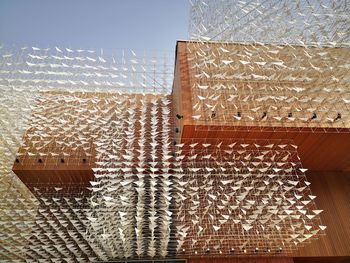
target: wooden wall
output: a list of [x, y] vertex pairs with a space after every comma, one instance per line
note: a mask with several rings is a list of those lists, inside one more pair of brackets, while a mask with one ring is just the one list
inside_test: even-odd
[[290, 258], [292, 257], [286, 258], [251, 258], [247, 257], [249, 258], [195, 258], [189, 259], [188, 258], [187, 263], [349, 263], [349, 257], [312, 257]]
[[192, 98], [188, 72], [189, 72], [187, 60], [186, 45], [178, 45], [177, 48], [176, 64], [174, 78], [173, 88], [172, 93], [173, 107], [174, 111], [174, 115], [179, 114], [181, 118], [174, 117], [174, 121], [175, 127], [179, 128], [179, 133], [175, 134], [175, 139], [178, 140], [182, 137], [183, 127], [187, 125], [192, 125], [193, 121], [191, 117], [192, 107]]
[[293, 259], [291, 258], [268, 257], [262, 258], [248, 257], [244, 258], [240, 257], [234, 258], [236, 257], [233, 257], [229, 258], [192, 258], [187, 260], [187, 263], [293, 263]]
[[317, 207], [324, 210], [321, 214], [322, 223], [327, 226], [326, 233], [324, 236], [320, 236], [318, 240], [314, 240], [309, 244], [295, 252], [292, 256], [299, 257], [315, 257], [348, 256], [350, 261], [350, 172], [310, 172], [307, 176], [311, 184], [312, 193], [318, 197], [315, 199]]

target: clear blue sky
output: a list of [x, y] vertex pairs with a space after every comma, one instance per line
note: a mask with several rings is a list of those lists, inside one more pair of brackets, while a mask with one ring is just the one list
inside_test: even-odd
[[188, 39], [189, 4], [188, 0], [58, 0], [54, 1], [48, 0], [0, 0], [0, 41], [6, 44], [27, 45], [37, 45], [41, 47], [50, 47], [57, 46], [77, 48], [104, 48], [108, 49], [119, 48], [131, 48], [137, 50], [146, 50], [173, 51], [177, 39]]

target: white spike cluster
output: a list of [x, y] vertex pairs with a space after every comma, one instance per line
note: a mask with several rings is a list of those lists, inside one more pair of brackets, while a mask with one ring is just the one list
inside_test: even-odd
[[178, 253], [186, 256], [201, 255], [210, 251], [210, 255], [231, 254], [234, 250], [235, 254], [256, 253], [255, 248], [278, 255], [281, 247], [286, 252], [291, 252], [324, 230], [318, 215], [320, 211], [316, 209], [308, 182], [305, 176], [306, 169], [302, 168], [295, 145], [288, 141], [254, 141], [234, 139], [222, 141], [204, 139], [187, 141], [176, 147], [176, 169], [178, 173], [174, 175], [175, 201], [175, 216], [174, 221], [176, 226], [177, 248]]
[[[27, 242], [3, 247], [3, 251], [11, 251], [13, 257], [31, 260], [41, 259], [68, 260], [75, 259], [81, 262], [122, 258], [167, 257], [184, 254], [189, 256], [207, 253], [208, 248], [212, 254], [229, 254], [233, 248], [240, 253], [252, 253], [254, 247], [276, 251], [281, 247], [286, 252], [301, 245], [325, 228], [320, 222], [319, 212], [316, 208], [307, 182], [296, 151], [296, 146], [288, 142], [236, 140], [227, 141], [205, 140], [195, 140], [173, 145], [171, 104], [168, 96], [139, 94], [42, 92], [36, 101], [21, 150], [17, 157], [22, 164], [37, 162], [38, 156], [44, 159], [43, 166], [68, 165], [80, 162], [82, 157], [91, 158], [95, 156], [94, 180], [90, 182], [91, 188], [72, 181], [67, 185], [54, 182], [28, 184], [36, 197], [38, 209], [18, 206], [16, 211], [21, 215], [32, 219], [27, 224], [32, 232], [3, 235], [7, 245], [17, 235]], [[13, 229], [15, 222], [2, 221], [6, 230]], [[56, 163], [45, 163], [46, 156]], [[65, 158], [65, 164], [59, 164], [60, 158]], [[9, 217], [14, 213], [8, 210]]]
[[[21, 54], [1, 51], [0, 83], [1, 119], [0, 135], [1, 159], [0, 195], [2, 199], [0, 225], [0, 258], [11, 261], [74, 262], [106, 261], [118, 258], [159, 258], [181, 255], [201, 255], [209, 251], [213, 254], [228, 254], [234, 249], [240, 253], [253, 253], [253, 248], [289, 251], [300, 246], [324, 230], [311, 192], [294, 145], [288, 141], [256, 141], [242, 140], [218, 141], [206, 139], [180, 142], [174, 147], [171, 98], [164, 94], [140, 94], [143, 90], [163, 92], [168, 81], [160, 82], [154, 77], [142, 84], [136, 75], [136, 64], [142, 68], [132, 51], [129, 66], [122, 62], [120, 67], [113, 68], [116, 59], [108, 60], [104, 53], [97, 55], [93, 51], [57, 48], [51, 50], [32, 47], [23, 49]], [[33, 182], [24, 187], [10, 171], [16, 157], [23, 166], [39, 163], [53, 170], [60, 166], [80, 165], [84, 158], [88, 165], [94, 165], [93, 172], [95, 177], [87, 187], [77, 177], [65, 182], [56, 176], [51, 180]], [[198, 99], [219, 100], [220, 92], [210, 97], [200, 93]], [[223, 65], [230, 66], [232, 58], [222, 60]], [[201, 89], [209, 85], [200, 81]], [[257, 105], [253, 112], [260, 111]]]
[[2, 242], [0, 246], [0, 260], [26, 259], [23, 249], [23, 245], [27, 242], [28, 238], [31, 234], [31, 229], [36, 212], [38, 202], [11, 170], [15, 158], [28, 122], [31, 117], [31, 107], [36, 97], [35, 93], [28, 90], [21, 90], [6, 86], [1, 86], [0, 89], [0, 196], [1, 200], [0, 207], [0, 238]]
[[[28, 123], [23, 143], [17, 156], [20, 165], [36, 164], [41, 157], [44, 166], [55, 169], [59, 166], [81, 164], [82, 158], [86, 158], [91, 165], [95, 159], [98, 168], [94, 168], [96, 181], [91, 181], [91, 188], [78, 183], [81, 178], [72, 178], [72, 182], [62, 178], [63, 184], [56, 177], [51, 181], [43, 177], [44, 182], [34, 182], [27, 184], [36, 197], [31, 196], [33, 202], [37, 200], [37, 208], [17, 204], [16, 209], [21, 217], [18, 220], [12, 210], [14, 196], [1, 184], [1, 191], [5, 199], [2, 225], [5, 229], [2, 233], [5, 244], [2, 252], [8, 259], [45, 260], [77, 260], [83, 262], [129, 257], [167, 257], [170, 235], [171, 213], [169, 209], [171, 198], [171, 184], [169, 171], [171, 152], [171, 118], [170, 101], [166, 95], [139, 94], [63, 92], [51, 91], [40, 93], [32, 107], [32, 115]], [[20, 232], [14, 225], [24, 219], [28, 233]], [[18, 239], [17, 235], [22, 239], [22, 243], [13, 243], [13, 236]], [[140, 163], [136, 170], [134, 159], [137, 155]], [[134, 237], [138, 240], [135, 246]], [[150, 187], [145, 189], [145, 183]], [[150, 218], [145, 222], [144, 217]], [[66, 161], [60, 163], [61, 158]], [[136, 219], [136, 224], [131, 223]]]
[[332, 48], [302, 46], [280, 45], [272, 45], [252, 43], [240, 44], [234, 43], [194, 42], [187, 44], [187, 54], [190, 72], [190, 80], [192, 99], [193, 120], [198, 124], [231, 126], [232, 128], [257, 127], [264, 129], [280, 130], [290, 128], [302, 130], [307, 129], [316, 132], [325, 132], [329, 130], [341, 132], [349, 132], [350, 124], [350, 60], [350, 47]]
[[350, 27], [348, 22], [350, 14], [350, 9], [347, 0], [332, 1], [328, 0], [320, 0], [308, 1], [304, 0], [288, 1], [270, 0], [266, 1], [250, 0], [246, 1], [234, 0], [191, 0], [190, 26], [189, 33], [191, 38], [196, 40], [213, 41], [240, 42], [254, 42], [287, 44], [326, 44], [331, 46], [340, 45], [348, 45], [350, 42]]
[[172, 78], [172, 63], [168, 61], [169, 55], [156, 53], [152, 54], [137, 54], [131, 50], [113, 50], [101, 51], [63, 48], [53, 48], [23, 47], [21, 48], [1, 45], [0, 48], [0, 86], [9, 85], [15, 88], [28, 88], [45, 90], [108, 91], [167, 93], [171, 92]]
[[[99, 115], [104, 113], [107, 116], [114, 113], [114, 107], [118, 106], [116, 100], [120, 96], [117, 94], [109, 93], [59, 92], [55, 91], [49, 92], [41, 92], [32, 108], [32, 115], [30, 120], [27, 124], [27, 129], [20, 150], [16, 155], [21, 165], [25, 165], [37, 163], [40, 157], [47, 167], [54, 167], [58, 165], [72, 165], [81, 163], [85, 157], [87, 164], [93, 162], [93, 142], [104, 130], [102, 121], [98, 119]], [[60, 163], [60, 159], [64, 159], [64, 164]]]
[[[99, 244], [106, 251], [109, 258], [153, 257], [166, 257], [168, 253], [168, 245], [170, 238], [172, 215], [170, 209], [172, 184], [170, 170], [171, 160], [171, 127], [170, 100], [164, 96], [133, 97], [119, 112], [113, 123], [106, 119], [108, 125], [107, 132], [95, 142], [98, 159], [97, 166], [94, 170], [97, 181], [91, 182], [93, 194], [91, 200], [93, 205], [91, 213], [91, 225], [89, 232], [92, 237], [92, 242]], [[102, 231], [108, 234], [108, 243], [105, 236], [100, 235]]]
[[34, 262], [51, 260], [54, 262], [60, 262], [63, 260], [69, 262], [77, 261], [78, 262], [88, 262], [100, 260], [96, 255], [98, 248], [87, 241], [88, 237], [86, 232], [89, 222], [87, 215], [89, 210], [88, 190], [82, 185], [71, 183], [68, 194], [65, 184], [62, 188], [53, 186], [49, 184], [34, 184], [30, 186], [39, 203], [35, 218], [30, 225], [31, 229], [31, 233], [25, 235], [27, 242], [18, 248], [25, 253], [26, 262]]
[[190, 70], [193, 108], [193, 120], [199, 124], [213, 125], [220, 124], [239, 128], [252, 126], [280, 130], [286, 128], [297, 127], [301, 130], [307, 129], [317, 132], [325, 132], [329, 130], [348, 133], [350, 126], [349, 108], [350, 104], [350, 61], [350, 33], [349, 22], [350, 10], [346, 0], [336, 1], [310, 0], [286, 1], [270, 0], [266, 1], [210, 0], [192, 0], [191, 5], [190, 33], [193, 43], [188, 46], [188, 58]]
[[[115, 114], [116, 102], [120, 102], [122, 90], [130, 93], [144, 91], [156, 93], [169, 92], [173, 72], [164, 57], [158, 59], [156, 55], [137, 57], [135, 52], [122, 51], [119, 58], [112, 54], [109, 59], [101, 50], [101, 56], [90, 50], [77, 50], [61, 48], [45, 49], [34, 47], [20, 49], [0, 46], [0, 153], [0, 195], [2, 199], [1, 208], [0, 232], [2, 243], [0, 247], [0, 260], [34, 261], [38, 260], [67, 261], [77, 260], [82, 262], [95, 261], [104, 258], [100, 248], [88, 243], [85, 224], [89, 222], [84, 201], [82, 206], [74, 201], [78, 198], [87, 199], [90, 193], [75, 192], [75, 189], [84, 189], [83, 185], [79, 185], [79, 178], [68, 185], [61, 185], [57, 182], [32, 182], [30, 187], [35, 197], [11, 171], [14, 160], [18, 159], [20, 165], [37, 164], [39, 157], [43, 162], [43, 166], [54, 168], [58, 165], [69, 165], [81, 163], [83, 159], [87, 160], [86, 166], [94, 162], [94, 140], [105, 131], [103, 122], [99, 122], [100, 115]], [[47, 214], [48, 207], [54, 207], [54, 202], [58, 202], [54, 209], [56, 218], [52, 219], [52, 214]], [[95, 90], [104, 90], [103, 94], [96, 95]], [[72, 209], [67, 210], [66, 205], [71, 205]], [[59, 163], [64, 158], [64, 164]], [[66, 215], [73, 221], [67, 220]], [[42, 246], [43, 241], [48, 245]], [[120, 93], [108, 93], [111, 91]], [[74, 205], [67, 203], [72, 201]]]

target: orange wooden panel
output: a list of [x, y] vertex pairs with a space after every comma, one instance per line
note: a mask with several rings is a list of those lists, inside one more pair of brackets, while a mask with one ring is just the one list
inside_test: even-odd
[[349, 263], [350, 261], [350, 257], [302, 257], [298, 258], [294, 258], [294, 263]]
[[278, 257], [259, 257], [261, 258], [253, 257], [233, 257], [219, 258], [203, 257], [201, 258], [191, 258], [186, 261], [189, 263], [293, 263], [293, 258], [289, 258], [285, 257], [284, 258]]
[[350, 257], [350, 176], [350, 172], [311, 172], [306, 175], [311, 184], [311, 190], [317, 197], [315, 201], [318, 208], [324, 210], [321, 214], [322, 223], [327, 226], [326, 234], [321, 236], [317, 240], [313, 240], [308, 244], [294, 253], [293, 256], [298, 257], [317, 257], [346, 256]]

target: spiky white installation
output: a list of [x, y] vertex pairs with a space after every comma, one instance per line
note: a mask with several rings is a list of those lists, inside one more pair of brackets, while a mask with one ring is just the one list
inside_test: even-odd
[[350, 48], [330, 48], [281, 45], [222, 43], [212, 43], [196, 42], [187, 44], [187, 55], [189, 67], [189, 76], [192, 94], [193, 114], [192, 118], [200, 125], [221, 125], [230, 126], [231, 129], [256, 126], [262, 129], [281, 130], [291, 128], [302, 130], [308, 129], [317, 132], [349, 132], [350, 126]]
[[284, 253], [288, 253], [303, 245], [317, 234], [323, 232], [324, 228], [318, 215], [322, 212], [316, 208], [310, 188], [305, 176], [306, 169], [302, 168], [297, 152], [297, 146], [287, 140], [209, 139], [193, 139], [176, 146], [176, 162], [177, 166], [173, 186], [176, 190], [175, 197], [175, 214], [174, 219], [178, 244], [177, 249], [178, 253], [186, 256], [201, 255], [237, 255], [265, 253], [271, 255], [281, 255], [282, 249]]
[[350, 42], [350, 26], [348, 22], [350, 15], [350, 9], [347, 0], [334, 1], [326, 0], [315, 0], [309, 1], [303, 0], [291, 1], [269, 0], [265, 1], [255, 0], [242, 1], [238, 0], [190, 0], [191, 4], [190, 25], [189, 31], [191, 39], [206, 41], [217, 41], [234, 42], [276, 44], [315, 45], [342, 46], [348, 46]]
[[170, 207], [173, 202], [172, 172], [171, 168], [173, 155], [172, 127], [170, 101], [168, 97], [164, 96], [147, 96], [131, 97], [119, 104], [120, 111], [113, 123], [107, 120], [107, 132], [96, 141], [96, 147], [98, 161], [94, 169], [96, 180], [91, 183], [93, 193], [91, 197], [92, 208], [89, 214], [90, 225], [89, 234], [92, 242], [97, 243], [107, 258], [144, 258], [165, 257], [170, 255], [174, 256], [170, 242], [174, 242], [174, 234], [171, 235], [172, 219], [172, 211]]
[[[208, 248], [212, 255], [232, 253], [232, 247], [239, 253], [254, 254], [256, 246], [262, 252], [265, 248], [272, 255], [288, 252], [301, 245], [324, 229], [318, 215], [321, 211], [315, 208], [312, 196], [294, 146], [287, 142], [234, 140], [230, 141], [192, 141], [174, 145], [172, 137], [171, 102], [166, 95], [139, 94], [49, 91], [40, 93], [36, 103], [32, 105], [33, 110], [26, 135], [30, 140], [25, 140], [17, 157], [23, 164], [35, 162], [39, 156], [44, 159], [50, 157], [58, 163], [61, 156], [56, 151], [62, 151], [67, 164], [73, 163], [83, 156], [90, 157], [92, 148], [97, 152], [94, 173], [95, 179], [89, 183], [92, 187], [72, 182], [68, 185], [51, 182], [44, 183], [36, 182], [26, 185], [33, 191], [38, 209], [17, 205], [15, 212], [22, 216], [16, 223], [23, 221], [30, 231], [26, 232], [13, 231], [13, 224], [10, 220], [13, 210], [1, 211], [9, 217], [1, 222], [6, 230], [3, 234], [7, 246], [2, 246], [4, 258], [32, 261], [39, 260], [76, 260], [81, 262], [125, 258], [169, 257], [177, 255], [195, 256], [207, 253]], [[12, 194], [5, 196], [8, 204], [14, 198]], [[13, 244], [9, 242], [20, 237], [24, 241]]]
[[[176, 143], [173, 138], [172, 103], [169, 96], [173, 76], [167, 58], [130, 51], [112, 51], [64, 48], [14, 47], [3, 46], [0, 50], [0, 138], [1, 156], [0, 195], [2, 199], [0, 225], [0, 257], [2, 261], [83, 262], [131, 258], [159, 258], [181, 256], [262, 254], [279, 255], [291, 252], [321, 234], [325, 228], [320, 221], [321, 210], [317, 209], [295, 145], [290, 141], [233, 139], [220, 141], [206, 138]], [[190, 32], [193, 39], [187, 49], [193, 105], [193, 119], [199, 124], [224, 124], [233, 128], [252, 125], [262, 127], [267, 123], [274, 128], [285, 127], [286, 122], [292, 127], [342, 131], [349, 129], [349, 38], [348, 7], [345, 2], [299, 1], [206, 1], [193, 1]], [[17, 157], [20, 165], [31, 165], [40, 158], [45, 166], [73, 165], [84, 158], [93, 168], [93, 176], [87, 185], [73, 179], [68, 185], [59, 181], [33, 181], [25, 187], [10, 170]], [[222, 41], [216, 44], [204, 43], [209, 40]]]
[[[36, 145], [23, 145], [31, 150], [17, 156], [23, 162], [35, 162], [38, 156], [53, 155], [58, 161], [61, 156], [56, 156], [56, 150], [62, 150], [68, 163], [79, 160], [78, 156], [90, 156], [92, 147], [96, 151], [95, 178], [88, 187], [73, 183], [60, 187], [37, 183], [31, 185], [40, 204], [33, 226], [34, 231], [27, 236], [29, 243], [21, 248], [29, 258], [75, 258], [79, 260], [109, 260], [117, 258], [129, 258], [162, 257], [178, 255], [194, 256], [207, 253], [209, 248], [211, 255], [230, 254], [233, 247], [237, 254], [253, 254], [256, 248], [269, 251], [271, 255], [287, 253], [301, 245], [325, 228], [321, 223], [318, 215], [321, 211], [317, 210], [296, 151], [296, 146], [288, 142], [268, 140], [264, 141], [235, 140], [225, 141], [196, 140], [174, 145], [172, 139], [171, 102], [167, 96], [117, 93], [86, 93], [48, 92], [42, 94], [33, 112], [33, 121], [26, 135], [35, 135]], [[45, 242], [45, 247], [39, 244]]]
[[[55, 161], [44, 165], [56, 165], [63, 156], [68, 165], [85, 158], [91, 163], [93, 143], [96, 135], [104, 132], [103, 124], [98, 122], [99, 112], [106, 114], [106, 105], [116, 107], [113, 94], [146, 92], [152, 94], [169, 92], [173, 73], [166, 60], [166, 55], [159, 58], [155, 55], [137, 57], [135, 52], [119, 50], [120, 55], [117, 59], [115, 52], [107, 59], [101, 50], [97, 56], [93, 50], [74, 50], [67, 48], [46, 49], [35, 47], [16, 48], [3, 46], [0, 49], [1, 54], [0, 67], [0, 115], [1, 160], [0, 193], [2, 198], [1, 209], [1, 239], [0, 254], [1, 260], [18, 261], [76, 260], [84, 262], [98, 260], [99, 250], [89, 243], [86, 233], [90, 222], [87, 217], [90, 208], [89, 191], [78, 182], [58, 187], [57, 182], [33, 182], [25, 187], [11, 170], [16, 157], [22, 165], [36, 163], [38, 158]], [[103, 91], [105, 95], [94, 96], [93, 91]], [[30, 186], [31, 192], [26, 188]]]
[[121, 49], [109, 50], [74, 49], [54, 47], [55, 48], [22, 47], [2, 45], [0, 48], [1, 56], [0, 85], [9, 85], [15, 88], [28, 88], [44, 90], [95, 91], [112, 91], [166, 93], [170, 93], [172, 82], [172, 63], [169, 59], [170, 55], [165, 52], [151, 52], [147, 53]]
[[193, 100], [194, 120], [203, 125], [223, 123], [238, 127], [246, 126], [273, 127], [278, 129], [298, 126], [302, 130], [306, 128], [319, 132], [336, 131], [348, 132], [350, 127], [349, 113], [350, 93], [350, 63], [349, 59], [350, 53], [350, 8], [346, 0], [337, 1], [317, 0], [280, 1], [276, 0], [261, 1], [255, 0], [246, 1], [232, 0], [193, 0], [191, 3], [190, 36], [193, 42], [188, 48], [188, 52]]
[[0, 88], [0, 196], [1, 200], [0, 207], [0, 238], [2, 242], [0, 246], [0, 259], [25, 259], [25, 255], [21, 252], [20, 247], [27, 242], [27, 238], [31, 235], [31, 229], [33, 221], [37, 212], [38, 201], [16, 176], [11, 169], [19, 147], [22, 141], [22, 137], [27, 126], [28, 122], [31, 117], [31, 106], [32, 108], [36, 96], [29, 90], [15, 89], [3, 84]]

